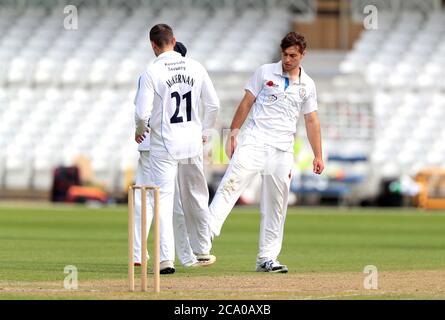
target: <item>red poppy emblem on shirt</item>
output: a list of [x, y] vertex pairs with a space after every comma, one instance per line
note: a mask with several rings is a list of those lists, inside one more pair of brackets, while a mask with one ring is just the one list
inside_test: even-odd
[[273, 86], [274, 85], [273, 81], [268, 81], [266, 84], [269, 86]]

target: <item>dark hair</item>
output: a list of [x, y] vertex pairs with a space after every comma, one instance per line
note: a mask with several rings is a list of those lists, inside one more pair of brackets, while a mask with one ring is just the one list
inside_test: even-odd
[[154, 26], [153, 26], [150, 31], [149, 33], [150, 41], [154, 42], [158, 47], [162, 48], [168, 45], [172, 42], [174, 36], [173, 35], [173, 31], [171, 27], [169, 25], [165, 24], [158, 24]]
[[282, 40], [280, 46], [282, 50], [283, 51], [292, 46], [298, 46], [299, 48], [300, 53], [303, 53], [306, 48], [306, 41], [303, 35], [300, 34], [295, 32], [289, 32]]

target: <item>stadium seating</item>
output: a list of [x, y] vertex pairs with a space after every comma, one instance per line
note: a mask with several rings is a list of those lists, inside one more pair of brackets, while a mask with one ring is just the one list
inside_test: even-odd
[[[445, 150], [443, 142], [444, 133], [443, 124], [445, 120], [445, 83], [443, 75], [445, 71], [445, 11], [437, 11], [424, 15], [419, 12], [405, 11], [383, 13], [379, 14], [377, 30], [368, 30], [362, 33], [360, 38], [355, 44], [353, 49], [342, 63], [340, 69], [346, 77], [352, 77], [349, 86], [357, 87], [352, 82], [361, 83], [368, 87], [368, 92], [372, 92], [374, 116], [374, 142], [371, 148], [371, 162], [375, 174], [383, 178], [396, 178], [405, 173], [413, 176], [425, 167], [444, 165], [445, 161]], [[361, 77], [362, 81], [357, 81], [357, 76]]]
[[[243, 94], [243, 88], [252, 71], [263, 63], [274, 61], [278, 56], [279, 40], [290, 28], [292, 16], [285, 7], [273, 10], [252, 6], [240, 10], [233, 6], [222, 6], [217, 11], [205, 5], [188, 7], [168, 8], [161, 2], [152, 1], [153, 6], [138, 6], [137, 2], [122, 6], [103, 7], [82, 3], [79, 7], [79, 30], [64, 30], [63, 25], [63, 7], [11, 6], [0, 6], [0, 153], [0, 188], [50, 190], [53, 167], [71, 166], [77, 155], [86, 156], [91, 162], [94, 180], [111, 191], [122, 189], [126, 174], [136, 167], [138, 156], [133, 138], [133, 102], [138, 76], [154, 56], [147, 38], [149, 25], [164, 21], [175, 28], [177, 39], [187, 44], [189, 56], [202, 62], [210, 72], [221, 101], [222, 108], [218, 122], [218, 127], [227, 127], [236, 106]], [[425, 167], [445, 163], [445, 130], [442, 124], [445, 120], [445, 60], [445, 13], [439, 11], [426, 14], [417, 11], [383, 12], [379, 13], [377, 30], [364, 31], [339, 67], [343, 77], [334, 78], [334, 90], [319, 90], [320, 117], [323, 124], [324, 150], [335, 159], [366, 156], [370, 161], [370, 167], [355, 163], [344, 170], [332, 162], [329, 167], [332, 178], [347, 170], [352, 175], [371, 175], [381, 178], [393, 178], [403, 174], [414, 174]], [[304, 137], [305, 131], [300, 122], [299, 134]]]

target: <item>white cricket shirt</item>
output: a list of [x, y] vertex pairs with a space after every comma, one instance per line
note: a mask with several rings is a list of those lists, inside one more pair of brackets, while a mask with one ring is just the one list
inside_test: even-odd
[[[153, 153], [159, 152], [163, 154], [166, 152], [175, 159], [181, 159], [194, 157], [202, 153], [202, 139], [203, 131], [210, 129], [214, 126], [219, 108], [219, 100], [211, 80], [205, 68], [198, 62], [192, 59], [185, 57], [174, 51], [168, 51], [159, 55], [141, 76], [138, 85], [138, 90], [135, 100], [135, 111], [136, 133], [141, 135], [149, 129], [150, 142], [144, 142], [139, 145], [139, 151], [149, 150]], [[202, 124], [199, 115], [200, 101], [205, 109]]]
[[301, 66], [300, 78], [290, 84], [287, 73], [283, 73], [281, 60], [278, 63], [266, 64], [258, 68], [244, 89], [251, 92], [256, 98], [253, 108], [252, 114], [247, 124], [242, 138], [243, 143], [261, 143], [272, 146], [283, 151], [293, 152], [293, 147], [296, 130], [300, 112], [307, 114], [317, 110], [317, 101], [315, 84], [313, 80], [307, 75]]

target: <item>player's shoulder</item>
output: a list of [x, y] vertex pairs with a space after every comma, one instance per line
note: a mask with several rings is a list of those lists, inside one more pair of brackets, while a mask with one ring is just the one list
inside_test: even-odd
[[147, 76], [151, 75], [153, 72], [157, 72], [156, 71], [160, 66], [159, 62], [155, 60], [153, 60], [149, 62], [145, 69], [143, 73]]
[[267, 70], [274, 70], [272, 69], [276, 68], [277, 63], [266, 63], [268, 64], [264, 64], [259, 67], [260, 69]]
[[198, 70], [205, 71], [206, 71], [205, 67], [198, 61], [190, 57], [183, 57], [184, 60], [188, 66]]
[[303, 67], [301, 67], [301, 72], [302, 82], [306, 84], [304, 85], [311, 87], [315, 87], [315, 82], [305, 71]]
[[145, 70], [139, 75], [138, 80], [138, 84], [137, 82], [138, 90], [141, 86], [145, 86], [148, 83], [150, 78], [147, 72], [147, 70]]
[[269, 73], [273, 73], [273, 72], [276, 67], [276, 63], [266, 63], [268, 64], [263, 64], [256, 68], [255, 74], [260, 75], [260, 74], [264, 76], [264, 75]]
[[151, 76], [154, 74], [156, 74], [156, 70], [157, 66], [156, 65], [152, 60], [142, 71], [139, 77], [140, 81], [146, 81], [153, 77]]

